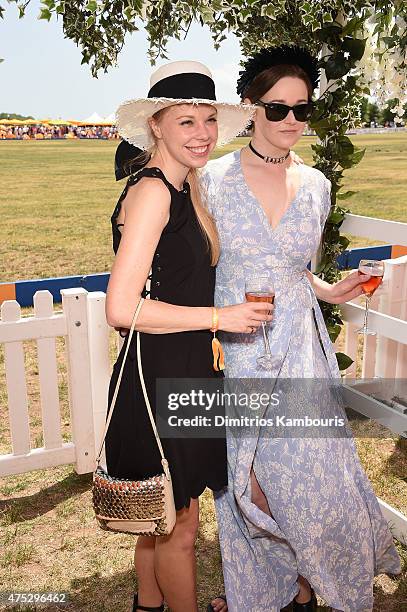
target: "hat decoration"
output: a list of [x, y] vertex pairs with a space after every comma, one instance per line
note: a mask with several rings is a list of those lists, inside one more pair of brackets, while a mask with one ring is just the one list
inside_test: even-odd
[[147, 160], [143, 159], [143, 162], [138, 162], [137, 158], [141, 155], [145, 156], [145, 152], [139, 148], [132, 145], [123, 139], [117, 147], [115, 155], [115, 173], [116, 181], [120, 180], [128, 176], [142, 168], [145, 164]]
[[310, 79], [313, 89], [317, 87], [319, 82], [320, 72], [318, 68], [318, 60], [314, 57], [305, 49], [298, 46], [294, 46], [282, 45], [283, 46], [266, 49], [263, 49], [244, 62], [244, 69], [239, 72], [239, 78], [237, 84], [237, 93], [244, 99], [245, 93], [255, 78], [262, 72], [274, 66], [281, 65], [296, 65], [303, 69]]

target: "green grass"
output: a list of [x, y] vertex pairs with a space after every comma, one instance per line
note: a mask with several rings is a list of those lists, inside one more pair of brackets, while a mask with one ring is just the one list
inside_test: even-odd
[[[124, 184], [114, 182], [113, 160], [117, 141], [76, 141], [0, 141], [0, 211], [2, 222], [2, 244], [0, 254], [0, 282], [37, 278], [105, 272], [111, 268], [112, 258], [110, 216]], [[354, 213], [407, 222], [407, 210], [403, 196], [403, 177], [407, 175], [407, 132], [402, 134], [364, 135], [352, 137], [354, 143], [367, 149], [364, 161], [346, 174], [345, 188], [358, 191], [357, 195], [346, 202]], [[304, 137], [294, 150], [311, 164], [311, 145], [316, 138]], [[245, 143], [248, 139], [238, 139], [214, 155], [219, 155]]]
[[[0, 212], [2, 220], [2, 237], [0, 257], [0, 282], [41, 277], [97, 273], [109, 270], [113, 259], [111, 245], [110, 216], [124, 183], [114, 183], [113, 162], [116, 143], [101, 141], [45, 142], [0, 142]], [[69, 591], [72, 602], [65, 609], [70, 612], [128, 612], [135, 584], [133, 564], [134, 537], [103, 532], [95, 524], [91, 502], [91, 475], [77, 475], [71, 465], [0, 478], [0, 590]], [[402, 221], [407, 221], [403, 180], [407, 173], [407, 134], [351, 137], [356, 144], [368, 148], [362, 164], [346, 173], [345, 188], [359, 191], [347, 203], [354, 213]], [[382, 438], [359, 438], [357, 442], [360, 458], [378, 496], [407, 514], [407, 443], [388, 433]], [[223, 591], [221, 566], [213, 501], [207, 490], [201, 499], [201, 524], [197, 543], [199, 607], [205, 609], [210, 597]], [[407, 600], [407, 549], [398, 544], [405, 570], [398, 580], [382, 576], [375, 580], [375, 612], [400, 612]], [[25, 349], [31, 439], [34, 446], [42, 442], [40, 402], [35, 342], [26, 342]], [[57, 349], [62, 434], [65, 441], [71, 439], [64, 340], [58, 338]], [[4, 350], [0, 345], [0, 453], [11, 451], [4, 372]], [[310, 144], [316, 140], [305, 136], [295, 150], [307, 163], [311, 161]], [[248, 140], [239, 139], [215, 155], [232, 150]], [[110, 353], [113, 362], [115, 353], [115, 334], [111, 334]]]

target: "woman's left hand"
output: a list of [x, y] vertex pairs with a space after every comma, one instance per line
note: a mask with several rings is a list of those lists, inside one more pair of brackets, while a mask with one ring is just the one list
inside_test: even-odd
[[327, 302], [334, 304], [338, 304], [347, 302], [363, 294], [362, 284], [370, 279], [370, 275], [360, 274], [356, 271], [354, 271], [345, 278], [331, 285], [327, 296], [323, 299]]

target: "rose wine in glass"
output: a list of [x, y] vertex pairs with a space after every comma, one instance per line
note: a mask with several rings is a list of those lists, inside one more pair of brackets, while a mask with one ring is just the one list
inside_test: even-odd
[[246, 291], [245, 297], [247, 302], [264, 302], [272, 304], [274, 303], [274, 293], [270, 294], [266, 292], [257, 291], [248, 292]]
[[362, 328], [356, 331], [357, 333], [367, 335], [375, 335], [377, 333], [368, 329], [368, 316], [371, 297], [382, 282], [384, 273], [384, 264], [382, 261], [374, 260], [365, 260], [361, 259], [359, 265], [358, 272], [360, 275], [364, 274], [372, 276], [369, 280], [362, 284], [362, 290], [365, 296], [365, 309], [364, 322]]
[[[270, 279], [266, 277], [258, 277], [245, 282], [245, 297], [247, 302], [263, 302], [273, 304], [274, 302], [275, 293]], [[262, 367], [266, 369], [271, 369], [279, 360], [279, 356], [273, 356], [271, 353], [269, 342], [267, 326], [266, 322], [262, 322], [262, 328], [265, 350], [265, 354], [259, 357], [256, 361]]]

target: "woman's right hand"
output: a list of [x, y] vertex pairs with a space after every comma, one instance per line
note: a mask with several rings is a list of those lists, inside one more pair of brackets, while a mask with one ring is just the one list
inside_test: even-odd
[[262, 322], [268, 322], [272, 320], [272, 312], [274, 309], [274, 305], [266, 302], [246, 302], [244, 303], [218, 308], [218, 326], [219, 330], [236, 333], [254, 333], [260, 326]]

